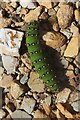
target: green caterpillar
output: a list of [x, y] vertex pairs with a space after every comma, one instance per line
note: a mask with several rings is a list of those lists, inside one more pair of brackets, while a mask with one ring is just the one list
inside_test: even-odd
[[38, 23], [37, 21], [33, 21], [28, 24], [28, 29], [26, 33], [26, 42], [28, 49], [28, 51], [30, 55], [33, 65], [34, 66], [36, 71], [38, 72], [39, 76], [43, 81], [46, 85], [46, 86], [50, 88], [50, 90], [57, 92], [59, 92], [59, 84], [57, 80], [55, 78], [53, 72], [50, 68], [49, 64], [47, 63], [46, 59], [43, 54], [42, 47], [40, 43], [40, 40], [38, 36], [39, 32], [38, 31]]

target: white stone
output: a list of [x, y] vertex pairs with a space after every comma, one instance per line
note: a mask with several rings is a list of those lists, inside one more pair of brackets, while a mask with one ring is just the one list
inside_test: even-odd
[[20, 0], [20, 4], [23, 8], [27, 8], [26, 7], [30, 9], [31, 9], [35, 8], [34, 3], [33, 4], [32, 0]]
[[76, 101], [71, 104], [71, 105], [76, 112], [80, 112], [80, 100], [78, 101]]
[[12, 116], [13, 120], [17, 119], [21, 118], [19, 119], [25, 119], [23, 118], [28, 119], [32, 120], [31, 119], [31, 116], [24, 111], [19, 110], [15, 110], [17, 111], [12, 112], [11, 118]]
[[68, 29], [63, 29], [59, 31], [64, 34], [69, 40], [70, 38], [72, 35], [72, 34]]
[[65, 103], [66, 103], [67, 100], [71, 92], [71, 90], [67, 88], [65, 88], [65, 89], [57, 94], [56, 103], [60, 102]]
[[9, 73], [14, 73], [17, 66], [18, 66], [19, 62], [17, 58], [10, 56], [2, 55], [2, 59], [3, 65], [9, 75]]
[[21, 109], [25, 110], [27, 113], [31, 114], [32, 110], [33, 111], [36, 101], [32, 98], [28, 98], [24, 97], [23, 101], [20, 108]]
[[19, 56], [19, 49], [21, 45], [22, 38], [24, 33], [19, 31], [14, 30], [7, 28], [1, 28], [0, 31], [0, 52], [1, 56], [3, 54], [14, 56]]

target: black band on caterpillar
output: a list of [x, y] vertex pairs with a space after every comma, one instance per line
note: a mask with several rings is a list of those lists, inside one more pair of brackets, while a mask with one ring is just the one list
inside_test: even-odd
[[51, 71], [49, 66], [46, 61], [46, 59], [45, 59], [43, 54], [42, 53], [42, 47], [41, 49], [42, 45], [41, 47], [40, 42], [38, 35], [39, 34], [38, 31], [38, 23], [37, 21], [33, 21], [28, 24], [28, 29], [26, 33], [27, 37], [26, 35], [26, 42], [28, 49], [28, 51], [30, 55], [31, 59], [36, 71], [38, 72], [40, 77], [46, 85], [48, 87], [55, 92], [59, 92], [59, 87], [60, 87], [58, 82], [54, 76], [52, 71]]

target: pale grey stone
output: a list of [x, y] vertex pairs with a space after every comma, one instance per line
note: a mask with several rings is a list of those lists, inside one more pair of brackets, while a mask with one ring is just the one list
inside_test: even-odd
[[27, 113], [31, 114], [34, 108], [36, 101], [32, 98], [28, 98], [24, 97], [24, 98], [21, 105], [20, 109], [22, 109], [26, 111]]

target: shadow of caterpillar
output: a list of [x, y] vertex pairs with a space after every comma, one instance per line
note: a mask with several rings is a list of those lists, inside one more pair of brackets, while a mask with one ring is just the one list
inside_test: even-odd
[[38, 23], [37, 21], [33, 21], [28, 24], [28, 29], [26, 33], [26, 42], [28, 49], [28, 51], [30, 55], [33, 65], [34, 66], [36, 71], [38, 72], [39, 76], [43, 81], [46, 85], [48, 87], [54, 92], [59, 92], [60, 90], [60, 88], [59, 81], [57, 81], [54, 75], [53, 70], [51, 70], [49, 65], [46, 60], [46, 59], [43, 54], [42, 47], [40, 43], [40, 40], [38, 36], [39, 33], [38, 28]]

